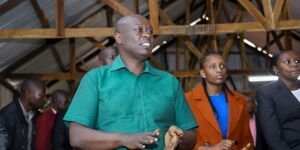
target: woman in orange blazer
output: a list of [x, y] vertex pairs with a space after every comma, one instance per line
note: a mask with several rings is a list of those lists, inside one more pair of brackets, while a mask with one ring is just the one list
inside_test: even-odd
[[192, 111], [200, 127], [196, 130], [197, 142], [193, 150], [230, 150], [253, 149], [253, 142], [249, 126], [249, 121], [248, 110], [245, 97], [241, 94], [228, 88], [225, 84], [225, 81], [227, 77], [227, 70], [225, 61], [219, 53], [212, 53], [203, 57], [200, 63], [200, 73], [203, 80], [195, 88], [195, 89], [187, 93], [186, 96]]

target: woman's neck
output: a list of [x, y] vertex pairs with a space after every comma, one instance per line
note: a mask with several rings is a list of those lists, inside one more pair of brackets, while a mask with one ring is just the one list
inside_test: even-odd
[[292, 91], [292, 90], [296, 90], [300, 88], [300, 84], [298, 80], [297, 79], [295, 80], [289, 80], [281, 78], [280, 78], [284, 83], [286, 85], [288, 89]]
[[222, 85], [216, 85], [208, 84], [206, 85], [207, 87], [207, 91], [209, 96], [212, 96], [221, 94], [223, 91]]

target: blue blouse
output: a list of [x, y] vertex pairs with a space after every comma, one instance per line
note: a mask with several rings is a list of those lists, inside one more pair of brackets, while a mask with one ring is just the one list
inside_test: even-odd
[[224, 92], [219, 95], [214, 96], [210, 96], [210, 97], [212, 104], [215, 108], [217, 112], [218, 113], [215, 113], [217, 119], [221, 130], [223, 139], [226, 139], [227, 136], [228, 124], [229, 117], [228, 112], [228, 104], [226, 100], [226, 96]]

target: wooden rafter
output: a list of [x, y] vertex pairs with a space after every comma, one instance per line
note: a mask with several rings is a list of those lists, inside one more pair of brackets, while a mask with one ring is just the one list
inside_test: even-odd
[[139, 0], [133, 0], [134, 3], [135, 13], [138, 14], [140, 13], [139, 6]]
[[[48, 20], [46, 15], [44, 11], [43, 11], [39, 5], [37, 0], [30, 0], [30, 1], [35, 12], [38, 17], [42, 27], [45, 28], [49, 28], [50, 26], [49, 20]], [[53, 55], [61, 71], [65, 72], [66, 71], [63, 63], [55, 46], [54, 45], [50, 45], [50, 48]]]
[[272, 7], [271, 0], [264, 0], [262, 1], [264, 13], [266, 21], [269, 23], [271, 29], [275, 28], [275, 24], [274, 20], [273, 11]]
[[[0, 77], [1, 76], [4, 78], [8, 78], [8, 77], [12, 79], [21, 79], [30, 77], [34, 77], [39, 78], [43, 80], [80, 80], [85, 73], [82, 73], [78, 72], [74, 75], [69, 74], [71, 73], [28, 73], [22, 73], [8, 74], [0, 73]], [[228, 70], [228, 74], [231, 75], [251, 74], [255, 74], [268, 73], [266, 70], [260, 69], [262, 70], [252, 69], [247, 69], [245, 70]], [[185, 71], [167, 71], [171, 73], [176, 77], [199, 77], [199, 74], [200, 70], [198, 69], [199, 70]]]
[[6, 79], [0, 76], [0, 84], [1, 84], [13, 93], [16, 94], [18, 94], [19, 93], [17, 89], [15, 89], [15, 87], [9, 83], [9, 82], [5, 80]]
[[263, 15], [255, 8], [251, 2], [252, 1], [246, 0], [239, 0], [240, 3], [253, 17], [267, 29], [272, 29], [271, 26]]
[[[160, 26], [158, 35], [205, 35], [220, 34], [224, 34], [240, 32], [250, 32], [267, 31], [260, 23], [254, 22], [250, 22], [246, 23], [244, 22], [242, 23], [227, 23], [211, 25], [207, 24], [208, 25], [197, 25], [190, 27], [191, 26], [180, 25]], [[114, 36], [114, 28], [65, 28], [65, 36], [56, 36], [56, 29], [10, 29], [0, 30], [0, 39], [28, 39], [45, 38], [43, 39], [50, 38], [81, 38], [86, 37], [109, 36]], [[283, 30], [300, 29], [300, 20], [287, 20], [285, 21], [279, 21], [277, 27], [273, 30]]]
[[149, 7], [150, 21], [151, 24], [155, 35], [156, 34], [157, 34], [159, 30], [158, 27], [159, 29], [159, 23], [158, 8], [158, 4], [157, 0], [148, 0]]
[[277, 0], [275, 5], [274, 12], [274, 22], [276, 26], [279, 20], [279, 18], [281, 14], [283, 6], [284, 6], [285, 0]]
[[117, 1], [115, 0], [102, 0], [102, 2], [103, 2], [109, 6], [117, 12], [118, 12], [123, 15], [125, 16], [130, 15], [135, 13], [126, 8], [121, 4]]
[[64, 36], [65, 32], [64, 21], [64, 0], [56, 0], [56, 31], [58, 36]]
[[25, 1], [26, 0], [8, 0], [0, 5], [0, 16], [4, 14], [10, 10], [17, 6], [21, 3]]

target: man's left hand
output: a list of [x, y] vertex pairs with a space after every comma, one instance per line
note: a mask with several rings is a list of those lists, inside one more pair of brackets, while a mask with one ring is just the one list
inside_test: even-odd
[[165, 135], [165, 149], [163, 150], [175, 150], [177, 146], [178, 146], [180, 142], [182, 142], [181, 140], [183, 136], [184, 135], [182, 130], [177, 127], [173, 125], [169, 128], [169, 129]]

